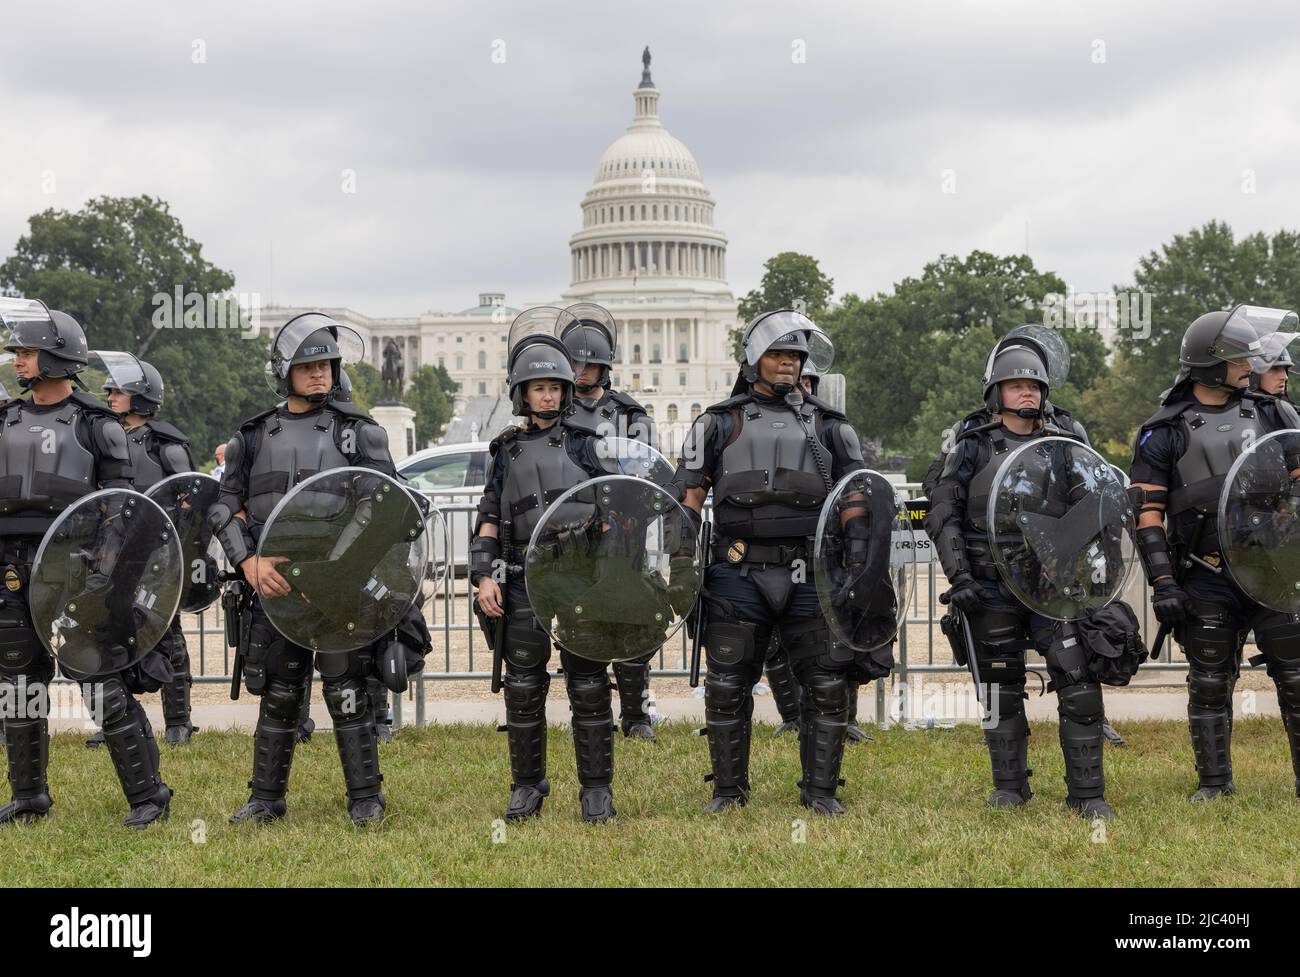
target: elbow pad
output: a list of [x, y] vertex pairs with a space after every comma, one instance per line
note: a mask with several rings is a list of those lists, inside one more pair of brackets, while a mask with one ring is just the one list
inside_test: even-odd
[[1174, 568], [1165, 528], [1161, 526], [1153, 526], [1139, 529], [1136, 536], [1139, 553], [1149, 582], [1153, 585], [1159, 577], [1174, 576]]
[[214, 536], [219, 542], [232, 566], [237, 569], [244, 560], [256, 554], [256, 543], [245, 522], [234, 515], [227, 504], [219, 502], [210, 508], [208, 515], [208, 524]]
[[501, 558], [501, 549], [500, 540], [494, 537], [480, 536], [475, 537], [471, 542], [468, 553], [468, 563], [471, 581], [475, 586], [483, 577], [491, 576], [494, 566]]

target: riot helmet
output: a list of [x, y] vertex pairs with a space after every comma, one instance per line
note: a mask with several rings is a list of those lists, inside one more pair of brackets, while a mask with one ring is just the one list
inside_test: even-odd
[[353, 403], [352, 382], [346, 369], [340, 367], [338, 388], [334, 391], [333, 399], [337, 402]]
[[10, 353], [21, 348], [38, 350], [38, 372], [34, 378], [18, 378], [19, 385], [26, 390], [41, 379], [75, 379], [87, 364], [87, 343], [84, 330], [70, 314], [48, 309], [41, 301], [0, 297], [0, 320], [8, 329], [3, 348]]
[[90, 353], [91, 361], [108, 374], [102, 388], [106, 392], [119, 391], [130, 396], [129, 413], [150, 417], [162, 407], [164, 385], [159, 371], [151, 365], [126, 352], [97, 350]]
[[586, 395], [599, 388], [609, 389], [610, 383], [610, 370], [616, 351], [617, 326], [611, 314], [604, 308], [593, 303], [579, 303], [565, 308], [561, 314], [557, 332], [565, 346], [575, 373], [580, 372], [583, 364], [596, 364], [601, 367], [596, 384], [577, 386], [577, 392]]
[[[983, 395], [986, 409], [991, 413], [996, 414], [1006, 411], [1028, 419], [1042, 418], [1050, 389], [1050, 380], [1045, 352], [1039, 344], [1022, 339], [1004, 340], [995, 346], [986, 364]], [[1004, 407], [1000, 383], [1014, 379], [1029, 379], [1037, 382], [1040, 390], [1040, 401], [1038, 407], [1013, 409]]]
[[[765, 353], [776, 350], [793, 350], [800, 355], [800, 370], [810, 361], [815, 369], [823, 373], [831, 367], [834, 355], [833, 344], [823, 331], [805, 315], [792, 309], [782, 309], [760, 314], [746, 325], [741, 338], [740, 373], [733, 393], [738, 393], [760, 380], [759, 362]], [[782, 396], [791, 392], [792, 386], [784, 384], [773, 384], [774, 392]]]
[[1237, 304], [1232, 309], [1205, 313], [1192, 322], [1184, 333], [1179, 353], [1180, 371], [1172, 391], [1188, 380], [1210, 387], [1231, 387], [1227, 382], [1227, 367], [1229, 363], [1247, 363], [1254, 370], [1266, 370], [1269, 365], [1264, 354], [1263, 340], [1277, 331], [1294, 332], [1297, 324], [1296, 314], [1290, 311]]
[[[1286, 397], [1289, 377], [1295, 365], [1289, 350], [1290, 346], [1296, 339], [1300, 339], [1300, 333], [1291, 333], [1275, 332], [1265, 337], [1262, 341], [1264, 364], [1253, 365], [1249, 383], [1249, 390], [1267, 393], [1272, 396]], [[1263, 389], [1263, 380], [1272, 370], [1280, 367], [1284, 369], [1282, 390], [1276, 393], [1270, 393]]]
[[[532, 416], [544, 420], [554, 420], [572, 410], [574, 390], [574, 372], [570, 363], [568, 350], [560, 337], [560, 330], [565, 314], [560, 308], [543, 306], [523, 311], [513, 322], [508, 335], [508, 384], [513, 410], [517, 416]], [[539, 379], [552, 379], [560, 382], [563, 389], [560, 410], [533, 411], [528, 405], [525, 395], [527, 382]]]
[[[309, 312], [293, 317], [282, 326], [271, 343], [270, 358], [267, 369], [267, 382], [278, 397], [299, 396], [314, 404], [323, 403], [338, 391], [343, 364], [360, 362], [364, 348], [360, 335], [353, 329], [320, 312]], [[328, 391], [307, 396], [298, 395], [291, 389], [290, 374], [291, 366], [325, 360], [331, 363], [332, 380]]]
[[813, 396], [817, 396], [822, 372], [818, 370], [809, 359], [805, 358], [804, 364], [800, 375], [801, 383], [805, 380], [808, 380], [807, 388], [809, 393]]

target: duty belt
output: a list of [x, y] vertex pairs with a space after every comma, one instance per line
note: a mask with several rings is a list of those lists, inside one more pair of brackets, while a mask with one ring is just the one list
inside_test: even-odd
[[744, 563], [773, 564], [789, 564], [796, 560], [808, 561], [809, 547], [806, 541], [791, 543], [757, 542], [749, 540], [738, 539], [734, 540], [723, 537], [713, 541], [713, 558], [715, 562], [736, 565]]

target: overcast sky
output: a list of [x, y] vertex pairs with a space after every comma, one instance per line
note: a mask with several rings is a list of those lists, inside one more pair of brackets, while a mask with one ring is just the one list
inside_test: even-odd
[[[1021, 253], [1027, 237], [1034, 261], [1083, 291], [1128, 281], [1138, 256], [1211, 217], [1227, 220], [1239, 234], [1300, 225], [1300, 16], [1288, 3], [1017, 2], [708, 3], [284, 2], [40, 3], [8, 3], [0, 43], [0, 256], [9, 254], [30, 215], [48, 207], [76, 209], [92, 196], [150, 194], [166, 200], [211, 261], [234, 272], [239, 288], [285, 304], [343, 305], [376, 316], [460, 310], [485, 290], [504, 290], [511, 304], [554, 298], [569, 284], [568, 236], [580, 228], [580, 205], [602, 151], [630, 125], [643, 46], [650, 45], [665, 127], [692, 148], [717, 204], [716, 223], [729, 237], [728, 273], [737, 296], [757, 285], [765, 258], [791, 248], [818, 257], [840, 293], [882, 290], [942, 253]], [[356, 171], [356, 193], [342, 192], [344, 169]], [[492, 61], [496, 41], [504, 41], [505, 63]], [[943, 193], [947, 169], [957, 192]]]

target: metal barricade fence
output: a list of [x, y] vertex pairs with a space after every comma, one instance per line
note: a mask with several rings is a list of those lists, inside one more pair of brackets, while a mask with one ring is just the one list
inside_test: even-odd
[[[406, 705], [413, 706], [416, 725], [426, 724], [426, 683], [437, 681], [490, 681], [491, 653], [474, 617], [468, 575], [456, 565], [464, 559], [472, 532], [477, 499], [457, 489], [425, 492], [446, 518], [452, 543], [451, 568], [446, 585], [424, 607], [434, 645], [423, 672], [403, 696], [393, 696], [393, 725], [403, 725]], [[895, 647], [895, 669], [889, 678], [875, 683], [875, 720], [878, 725], [909, 721], [910, 681], [927, 675], [967, 674], [967, 668], [956, 664], [941, 633], [936, 647], [937, 624], [943, 608], [938, 599], [947, 585], [937, 561], [929, 555], [917, 558], [916, 587]], [[230, 685], [232, 650], [226, 647], [220, 603], [197, 615], [183, 615], [183, 628], [189, 646], [195, 683]], [[651, 675], [661, 677], [686, 677], [689, 673], [689, 648], [685, 627], [656, 654]], [[1154, 634], [1144, 574], [1136, 567], [1124, 596], [1137, 612], [1147, 643]], [[1172, 638], [1163, 649], [1161, 661], [1144, 663], [1143, 670], [1186, 671], [1186, 663], [1170, 661]], [[922, 489], [919, 483], [902, 483], [895, 486], [911, 499]], [[1030, 661], [1030, 670], [1045, 672], [1042, 661]], [[221, 672], [209, 671], [219, 660]], [[711, 509], [706, 506], [705, 518], [711, 518]]]

